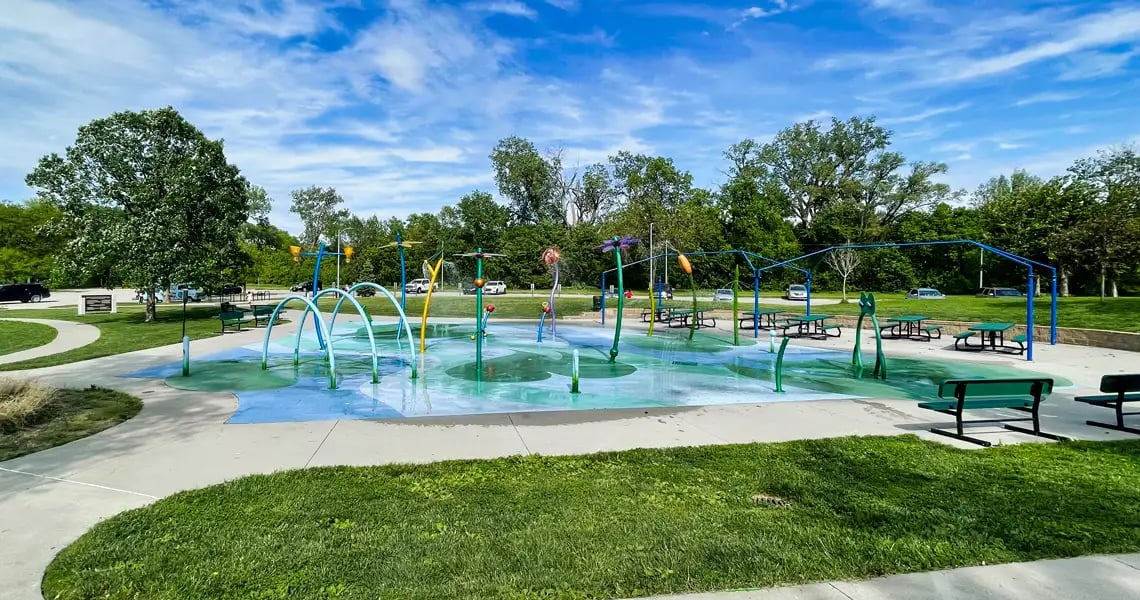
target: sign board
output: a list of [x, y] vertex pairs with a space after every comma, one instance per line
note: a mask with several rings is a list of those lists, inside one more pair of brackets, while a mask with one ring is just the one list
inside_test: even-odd
[[81, 295], [78, 310], [78, 315], [84, 315], [90, 313], [113, 313], [117, 312], [117, 305], [112, 294], [93, 294], [89, 295]]

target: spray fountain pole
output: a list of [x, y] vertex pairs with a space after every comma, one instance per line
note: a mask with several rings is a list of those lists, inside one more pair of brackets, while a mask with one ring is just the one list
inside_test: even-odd
[[690, 317], [689, 340], [693, 339], [696, 328], [698, 312], [697, 311], [698, 306], [697, 301], [697, 292], [691, 264], [688, 258], [683, 254], [678, 254], [679, 265], [684, 272], [690, 276], [690, 280], [693, 300], [692, 311]]
[[484, 258], [505, 256], [504, 254], [486, 253], [481, 248], [477, 248], [476, 252], [470, 253], [457, 254], [454, 256], [467, 257], [472, 257], [476, 259], [476, 276], [474, 283], [476, 290], [476, 329], [475, 333], [476, 349], [476, 369], [478, 377], [482, 377], [482, 350], [484, 331], [486, 322], [483, 316], [483, 288], [486, 282], [483, 278], [483, 262]]
[[406, 311], [406, 278], [405, 255], [405, 249], [413, 247], [414, 245], [422, 242], [403, 240], [400, 232], [396, 233], [396, 241], [388, 244], [384, 247], [397, 247], [400, 264], [401, 280], [400, 284], [401, 298], [401, 309]]
[[[544, 264], [553, 268], [553, 277], [552, 288], [549, 296], [548, 303], [552, 338], [556, 333], [556, 326], [555, 293], [558, 288], [559, 282], [559, 269], [560, 251], [556, 248], [548, 248], [543, 253], [541, 258]], [[539, 341], [541, 341], [541, 323], [540, 330]]]
[[[326, 244], [320, 241], [317, 252], [302, 252], [301, 246], [290, 246], [289, 250], [295, 263], [299, 263], [302, 257], [312, 256], [316, 258], [312, 283], [311, 295], [315, 298], [319, 291], [319, 277], [322, 258], [326, 256], [345, 256], [347, 261], [350, 261], [354, 251], [352, 247], [345, 247], [342, 252], [330, 252], [326, 250]], [[325, 350], [326, 346], [320, 327], [316, 327], [318, 344], [321, 350]], [[302, 330], [304, 326], [304, 317], [299, 325]]]
[[614, 339], [610, 352], [610, 362], [615, 362], [618, 352], [618, 347], [620, 335], [624, 302], [623, 271], [621, 257], [621, 251], [627, 249], [633, 244], [641, 241], [635, 238], [616, 236], [594, 249], [604, 252], [614, 251], [618, 281], [618, 301]]

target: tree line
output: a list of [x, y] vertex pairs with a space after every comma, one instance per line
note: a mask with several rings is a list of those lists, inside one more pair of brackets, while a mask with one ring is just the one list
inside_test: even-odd
[[[948, 170], [944, 163], [909, 159], [891, 147], [892, 134], [872, 117], [796, 123], [765, 142], [745, 138], [724, 151], [724, 182], [712, 189], [695, 186], [691, 174], [666, 157], [620, 151], [603, 163], [568, 166], [560, 149], [540, 151], [531, 140], [513, 136], [500, 140], [488, 154], [501, 204], [485, 190], [474, 190], [435, 212], [414, 213], [405, 219], [353, 214], [334, 188], [315, 186], [292, 191], [289, 202], [305, 229], [295, 237], [268, 220], [274, 200], [225, 160], [223, 143], [207, 138], [173, 109], [117, 113], [79, 128], [75, 143], [60, 154], [45, 155], [25, 180], [38, 194], [29, 202], [0, 204], [0, 280], [49, 279], [56, 286], [95, 284], [160, 288], [173, 282], [289, 284], [311, 277], [311, 266], [292, 262], [288, 246], [353, 245], [355, 261], [341, 266], [341, 281], [399, 281], [395, 236], [420, 243], [407, 250], [410, 279], [419, 275], [421, 262], [442, 252], [449, 263], [444, 273], [448, 285], [472, 278], [473, 263], [451, 255], [480, 248], [507, 255], [488, 264], [488, 275], [516, 287], [548, 287], [552, 276], [539, 257], [551, 245], [562, 250], [561, 273], [566, 284], [598, 285], [600, 273], [612, 264], [592, 248], [615, 234], [641, 238], [630, 251], [630, 261], [648, 256], [651, 226], [655, 252], [743, 249], [779, 260], [834, 245], [972, 239], [1061, 268], [1061, 292], [1114, 294], [1137, 285], [1140, 253], [1140, 156], [1133, 147], [1120, 147], [1075, 161], [1065, 174], [1045, 180], [1020, 171], [991, 179], [972, 192], [953, 190], [938, 178]], [[1024, 286], [1024, 269], [965, 245], [863, 251], [856, 262], [819, 259], [800, 266], [813, 270], [816, 289], [851, 287], [887, 291], [930, 285], [948, 293], [973, 293], [979, 286], [979, 272], [985, 286]], [[729, 286], [737, 256], [721, 255], [697, 259], [695, 273], [701, 286]], [[773, 270], [760, 279], [765, 290], [803, 279], [794, 270]], [[648, 287], [648, 269], [634, 267], [625, 276], [631, 286]], [[335, 276], [331, 263], [321, 275], [327, 282]]]

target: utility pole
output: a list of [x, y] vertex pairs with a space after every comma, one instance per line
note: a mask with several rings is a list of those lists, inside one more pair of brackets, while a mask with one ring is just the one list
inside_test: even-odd
[[983, 277], [984, 255], [984, 250], [979, 249], [979, 282], [978, 287], [980, 292], [983, 288]]
[[337, 261], [336, 282], [336, 286], [339, 290], [341, 288], [340, 279], [341, 250], [341, 233], [338, 227], [337, 236]]

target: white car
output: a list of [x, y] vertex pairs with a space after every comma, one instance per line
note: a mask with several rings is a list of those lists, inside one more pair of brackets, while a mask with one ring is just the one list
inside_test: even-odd
[[722, 288], [715, 291], [713, 297], [713, 301], [731, 301], [733, 298], [733, 289]]
[[[410, 293], [426, 293], [431, 285], [430, 280], [426, 278], [418, 278], [420, 279], [415, 279], [409, 282], [405, 285], [405, 292]], [[437, 282], [434, 287], [435, 292], [439, 290], [439, 283]]]
[[807, 300], [807, 289], [805, 285], [799, 284], [792, 284], [787, 287], [785, 293], [785, 299], [790, 300]]
[[906, 299], [938, 300], [945, 299], [945, 297], [939, 290], [932, 288], [911, 288], [906, 294]]
[[192, 283], [179, 283], [171, 286], [171, 292], [169, 296], [172, 302], [182, 302], [184, 294], [189, 302], [199, 302], [205, 294]]
[[506, 290], [506, 285], [504, 281], [498, 280], [487, 281], [482, 289], [484, 294], [498, 295], [505, 294]]

